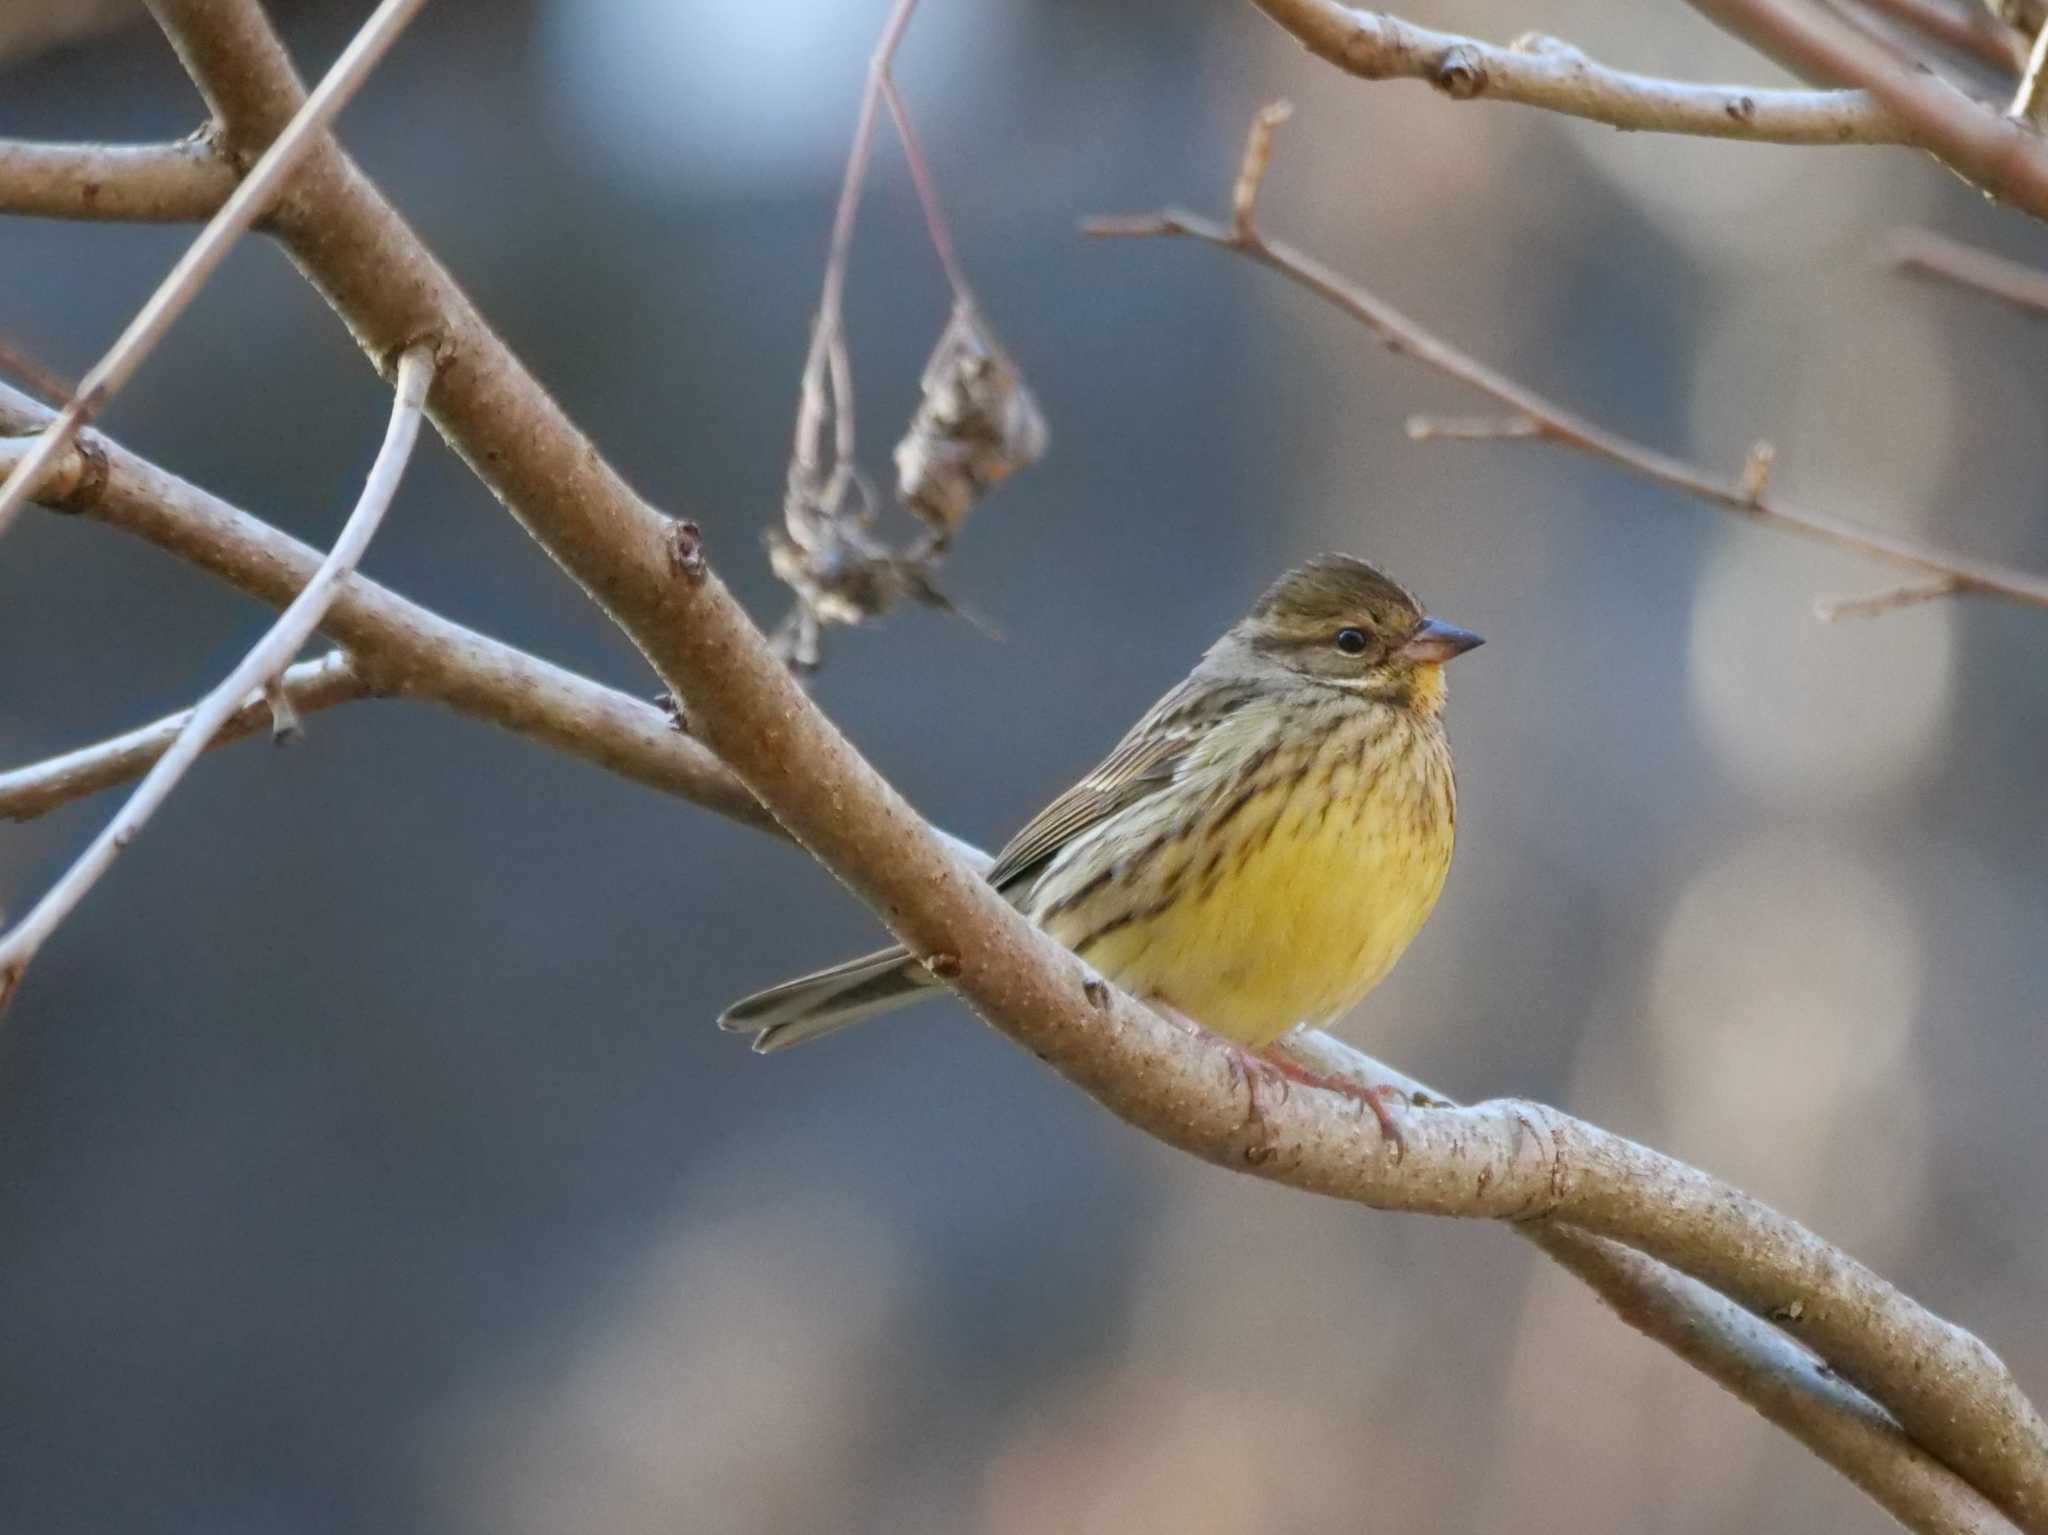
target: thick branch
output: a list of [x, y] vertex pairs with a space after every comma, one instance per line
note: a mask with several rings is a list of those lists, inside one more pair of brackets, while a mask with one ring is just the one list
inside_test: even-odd
[[1357, 10], [1332, 0], [1253, 0], [1257, 7], [1320, 58], [1365, 80], [1412, 79], [1425, 81], [1454, 100], [1490, 99], [1526, 105], [1623, 129], [1795, 145], [1906, 144], [1917, 140], [1870, 95], [1854, 91], [1777, 89], [1687, 83], [1629, 73], [1597, 63], [1574, 46], [1532, 33], [1505, 47], [1422, 27], [1385, 13]]
[[1963, 94], [1937, 76], [1902, 63], [1887, 48], [1834, 13], [1801, 0], [1689, 0], [1693, 7], [1727, 30], [1805, 76], [1862, 86], [1902, 125], [1906, 140], [1927, 148], [1964, 179], [2038, 217], [2048, 218], [2048, 142], [2028, 122], [2015, 120]]
[[212, 217], [236, 188], [236, 172], [204, 134], [174, 143], [150, 145], [48, 144], [0, 140], [0, 212], [69, 219], [156, 222], [196, 222]]
[[[1819, 1456], [1912, 1531], [2008, 1533], [2015, 1528], [1985, 1496], [1905, 1435], [1889, 1412], [1823, 1365], [1816, 1356], [1716, 1291], [1619, 1242], [1547, 1218], [1517, 1223], [1511, 1228], [1590, 1287], [1625, 1323], [1679, 1356]], [[1348, 1080], [1368, 1089], [1388, 1087], [1418, 1103], [1442, 1104], [1451, 1101], [1325, 1033], [1304, 1030], [1286, 1037], [1283, 1048], [1317, 1074]]]
[[[29, 820], [71, 801], [138, 778], [173, 746], [192, 718], [193, 710], [185, 710], [93, 745], [9, 772], [0, 772], [0, 819]], [[291, 667], [279, 679], [283, 694], [298, 713], [311, 713], [369, 696], [372, 690], [355, 671], [346, 652], [338, 651]], [[230, 715], [205, 745], [206, 750], [272, 728], [273, 706], [259, 693]]]
[[[1234, 1059], [1108, 988], [1021, 918], [936, 836], [823, 719], [705, 563], [695, 527], [662, 519], [626, 488], [498, 340], [398, 218], [337, 151], [314, 162], [278, 222], [283, 239], [378, 361], [405, 337], [436, 334], [450, 360], [433, 396], [435, 422], [528, 528], [640, 646], [686, 706], [693, 726], [779, 819], [989, 1020], [1131, 1122], [1186, 1150], [1304, 1187], [1390, 1208], [1487, 1216], [1555, 1215], [1625, 1239], [1713, 1284], [1760, 1314], [1782, 1311], [1841, 1371], [1895, 1411], [1911, 1434], [2014, 1508], [2048, 1505], [2048, 1455], [2040, 1425], [2000, 1364], [1977, 1340], [1933, 1317], [1811, 1234], [1707, 1177], [1542, 1108], [1512, 1103], [1412, 1114], [1406, 1161], [1396, 1161], [1343, 1097], [1302, 1089], [1251, 1126], [1233, 1082]], [[154, 0], [154, 7], [236, 143], [262, 142], [289, 113], [296, 86], [283, 53], [247, 0]]]

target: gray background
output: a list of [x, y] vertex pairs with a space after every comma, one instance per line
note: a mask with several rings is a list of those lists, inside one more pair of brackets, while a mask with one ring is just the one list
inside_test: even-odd
[[[1358, 1212], [1202, 1169], [1127, 1131], [947, 1004], [767, 1063], [709, 1027], [730, 996], [873, 942], [875, 924], [804, 859], [696, 811], [420, 705], [366, 704], [313, 720], [302, 750], [241, 746], [211, 757], [40, 959], [0, 1041], [0, 1527], [24, 1531], [1318, 1530], [1881, 1529], [1849, 1489], [1494, 1230]], [[1810, 599], [1886, 585], [1886, 570], [1745, 527], [1557, 450], [1406, 443], [1404, 416], [1474, 404], [1277, 282], [1212, 251], [1081, 241], [1078, 217], [1172, 201], [1219, 207], [1250, 111], [1292, 95], [1265, 218], [1483, 355], [1642, 438], [1730, 468], [1768, 434], [1784, 488], [1824, 507], [2036, 569], [2048, 568], [2037, 404], [2042, 334], [1983, 303], [1890, 278], [1868, 256], [1890, 223], [1923, 220], [2035, 259], [2048, 241], [1908, 154], [1684, 144], [1335, 78], [1239, 5], [928, 2], [899, 66], [973, 280], [1048, 409], [1054, 452], [977, 515], [949, 582], [1005, 639], [919, 612], [833, 642], [820, 701], [937, 822], [991, 846], [1104, 749], [1283, 565], [1328, 546], [1372, 555], [1492, 643], [1453, 671], [1463, 839], [1437, 919], [1346, 1033], [1459, 1095], [1538, 1095], [1742, 1181], [1988, 1337], [2036, 1392], [2048, 1387], [2042, 1100], [2048, 619], [1978, 602], [1822, 627]], [[835, 185], [881, 0], [441, 2], [428, 9], [343, 121], [343, 137], [605, 452], [660, 505], [701, 521], [721, 570], [765, 620], [783, 607], [763, 561]], [[373, 450], [387, 402], [344, 332], [271, 247], [239, 251], [106, 420], [118, 438], [315, 543], [332, 537]], [[0, 758], [25, 762], [190, 701], [261, 631], [254, 606], [108, 530], [33, 513], [0, 545]], [[655, 686], [629, 650], [437, 443], [425, 445], [367, 566], [405, 593], [632, 691]], [[181, 249], [186, 232], [0, 221], [0, 330], [72, 374], [86, 367]], [[868, 461], [883, 466], [945, 304], [897, 152], [883, 140], [851, 276], [849, 313]], [[188, 131], [198, 104], [146, 23], [4, 63], [0, 133], [146, 140]], [[1501, 38], [1539, 24], [1629, 66], [1773, 79], [1677, 6], [1474, 4], [1414, 12]], [[0, 833], [0, 907], [23, 910], [110, 811], [105, 798]], [[363, 8], [282, 6], [296, 54], [317, 73]]]

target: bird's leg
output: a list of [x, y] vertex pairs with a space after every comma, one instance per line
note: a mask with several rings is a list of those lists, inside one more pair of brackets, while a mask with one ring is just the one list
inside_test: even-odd
[[1362, 1102], [1371, 1109], [1379, 1125], [1383, 1138], [1393, 1146], [1397, 1160], [1405, 1153], [1405, 1144], [1402, 1132], [1387, 1099], [1400, 1101], [1403, 1096], [1397, 1087], [1385, 1083], [1368, 1086], [1343, 1077], [1314, 1071], [1281, 1052], [1276, 1043], [1265, 1048], [1258, 1057], [1269, 1071], [1276, 1072], [1282, 1078], [1343, 1095]]
[[[1155, 1011], [1196, 1038], [1217, 1041], [1225, 1047], [1232, 1067], [1233, 1085], [1243, 1084], [1248, 1096], [1247, 1124], [1258, 1128], [1263, 1135], [1266, 1122], [1266, 1106], [1260, 1088], [1277, 1089], [1279, 1102], [1284, 1102], [1290, 1091], [1286, 1071], [1273, 1060], [1249, 1050], [1237, 1042], [1208, 1029], [1162, 998], [1152, 997], [1147, 1000]], [[1270, 1157], [1273, 1147], [1262, 1143], [1247, 1150], [1245, 1158], [1255, 1166]]]

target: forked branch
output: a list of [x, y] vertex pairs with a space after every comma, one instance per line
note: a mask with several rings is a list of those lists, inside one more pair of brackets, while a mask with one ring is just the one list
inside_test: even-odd
[[1741, 473], [1719, 476], [1595, 423], [1462, 351], [1372, 292], [1292, 247], [1259, 234], [1253, 221], [1246, 188], [1254, 199], [1270, 153], [1269, 140], [1276, 119], [1269, 108], [1255, 123], [1233, 197], [1233, 219], [1227, 226], [1181, 210], [1091, 219], [1083, 229], [1098, 237], [1186, 237], [1246, 256], [1359, 321], [1379, 343], [1472, 388], [1512, 413], [1508, 421], [1487, 429], [1465, 422], [1448, 431], [1428, 417], [1411, 424], [1411, 435], [1436, 438], [1472, 437], [1532, 439], [1560, 443], [1748, 520], [1823, 542], [1947, 583], [1947, 592], [1998, 597], [2048, 609], [2048, 577], [1944, 551], [1916, 541], [1792, 503], [1769, 492], [1767, 444], [1754, 451]]
[[329, 555], [277, 621], [224, 680], [203, 699], [125, 805], [44, 897], [0, 941], [0, 1009], [11, 999], [33, 957], [138, 834], [224, 724], [280, 675], [319, 625], [344, 578], [352, 572], [390, 505], [417, 437], [421, 410], [434, 371], [431, 351], [415, 347], [400, 359], [394, 406], [385, 437], [358, 500]]

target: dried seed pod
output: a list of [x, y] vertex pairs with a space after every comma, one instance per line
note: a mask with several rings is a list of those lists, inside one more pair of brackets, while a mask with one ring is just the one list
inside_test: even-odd
[[950, 539], [986, 491], [1009, 474], [1038, 460], [1047, 448], [1048, 432], [1042, 412], [1010, 359], [969, 304], [957, 304], [922, 374], [920, 405], [894, 454], [901, 503], [931, 530], [938, 544]]

